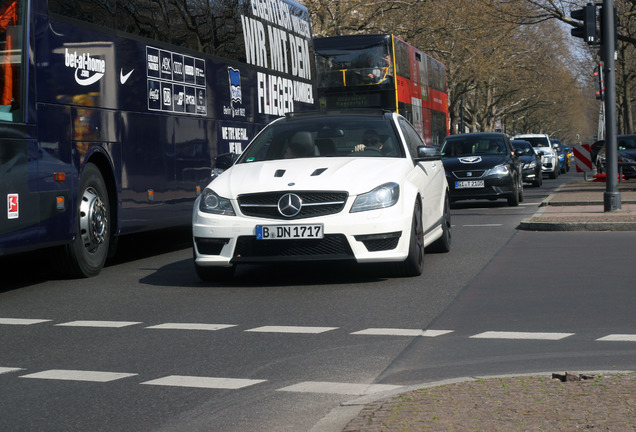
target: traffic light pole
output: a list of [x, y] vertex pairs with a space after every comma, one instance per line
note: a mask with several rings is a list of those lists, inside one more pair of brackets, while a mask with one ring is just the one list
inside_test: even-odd
[[604, 194], [604, 212], [616, 211], [621, 209], [621, 196], [618, 187], [617, 139], [616, 112], [616, 90], [615, 51], [616, 43], [615, 39], [614, 4], [614, 0], [603, 0], [603, 6], [605, 13], [602, 14], [602, 20], [601, 25], [604, 29], [602, 41], [602, 50], [605, 69], [604, 74], [606, 92], [604, 101], [605, 105], [605, 126], [606, 134], [605, 138], [606, 156], [606, 190]]

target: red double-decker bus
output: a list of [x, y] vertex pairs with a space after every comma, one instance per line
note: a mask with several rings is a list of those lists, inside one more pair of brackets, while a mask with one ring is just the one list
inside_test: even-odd
[[329, 109], [367, 108], [383, 108], [398, 112], [407, 118], [420, 133], [428, 145], [440, 145], [449, 132], [448, 119], [448, 100], [446, 86], [446, 72], [443, 64], [409, 44], [390, 34], [378, 35], [354, 35], [320, 38], [314, 39], [319, 83], [319, 96], [321, 107]]

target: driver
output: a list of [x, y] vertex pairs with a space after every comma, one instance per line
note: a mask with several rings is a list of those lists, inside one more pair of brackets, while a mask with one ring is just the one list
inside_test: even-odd
[[372, 150], [375, 149], [378, 151], [382, 150], [383, 144], [377, 131], [369, 129], [364, 132], [363, 137], [363, 143], [355, 146], [353, 151], [356, 152], [363, 151], [368, 148]]

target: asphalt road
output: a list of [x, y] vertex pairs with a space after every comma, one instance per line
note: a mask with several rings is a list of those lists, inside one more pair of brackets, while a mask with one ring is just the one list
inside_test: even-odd
[[0, 296], [0, 431], [307, 431], [325, 422], [335, 408], [358, 397], [429, 381], [478, 374], [524, 373], [557, 369], [636, 369], [636, 345], [632, 342], [598, 341], [608, 335], [635, 333], [634, 293], [629, 272], [635, 235], [628, 233], [546, 233], [520, 232], [515, 229], [559, 183], [579, 179], [573, 173], [545, 182], [542, 188], [526, 187], [522, 206], [511, 208], [502, 202], [465, 202], [453, 206], [453, 250], [447, 254], [427, 254], [425, 274], [417, 278], [391, 278], [383, 267], [301, 266], [243, 266], [230, 284], [203, 284], [194, 273], [187, 231], [152, 233], [121, 240], [119, 256], [96, 278], [85, 280], [57, 280], [42, 262], [48, 252], [0, 259], [4, 276]]

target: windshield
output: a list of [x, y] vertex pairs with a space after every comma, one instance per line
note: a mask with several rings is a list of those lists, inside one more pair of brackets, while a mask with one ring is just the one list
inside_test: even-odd
[[330, 157], [405, 157], [405, 153], [390, 123], [379, 118], [359, 117], [337, 117], [331, 118], [319, 117], [317, 118], [279, 121], [271, 124], [249, 145], [237, 163], [250, 163], [267, 160]]
[[474, 155], [502, 155], [506, 154], [506, 147], [503, 138], [499, 137], [463, 137], [457, 138], [453, 137], [452, 139], [447, 139], [442, 146], [441, 152], [443, 158], [454, 157], [462, 157]]
[[632, 135], [634, 136], [618, 136], [618, 149], [621, 150], [632, 150], [636, 149], [636, 135]]
[[330, 41], [324, 41], [321, 45], [320, 40], [316, 40], [316, 51], [317, 65], [320, 87], [332, 87], [379, 84], [385, 82], [387, 78], [393, 76], [393, 62], [387, 37], [381, 40], [374, 38], [354, 40], [349, 38], [341, 44]]
[[530, 142], [530, 144], [534, 147], [551, 147], [550, 141], [547, 138], [543, 137], [517, 137], [520, 139]]
[[533, 152], [532, 146], [529, 143], [521, 141], [512, 141], [511, 143], [516, 150], [521, 150], [526, 154], [532, 154]]

